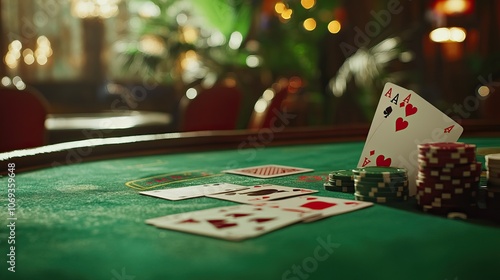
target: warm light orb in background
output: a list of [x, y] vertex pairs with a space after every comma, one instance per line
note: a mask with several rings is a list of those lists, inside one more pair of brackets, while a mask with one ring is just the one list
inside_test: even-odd
[[248, 67], [253, 68], [254, 68], [260, 65], [260, 60], [258, 56], [254, 55], [249, 55], [246, 59], [246, 63]]
[[291, 9], [287, 9], [281, 13], [281, 17], [285, 20], [287, 20], [291, 19], [293, 12], [293, 10]]
[[313, 31], [316, 27], [317, 24], [316, 23], [315, 19], [311, 18], [306, 19], [303, 23], [303, 27], [308, 31]]
[[35, 60], [33, 52], [31, 49], [27, 48], [28, 49], [23, 50], [22, 55], [23, 55], [23, 59], [26, 64], [29, 65], [33, 64]]
[[268, 102], [262, 98], [261, 98], [255, 103], [254, 108], [255, 112], [260, 113], [264, 112], [267, 108], [268, 106]]
[[449, 28], [445, 27], [440, 27], [442, 28], [437, 28], [430, 32], [429, 36], [432, 41], [440, 43], [445, 42], [462, 42], [464, 41], [466, 37], [466, 33], [465, 29], [457, 27], [453, 27]]
[[266, 89], [263, 94], [262, 96], [265, 100], [270, 101], [274, 98], [275, 94], [275, 92], [271, 89]]
[[191, 44], [195, 42], [198, 38], [198, 33], [196, 29], [190, 26], [184, 26], [186, 27], [182, 28], [182, 34], [183, 38], [186, 43]]
[[165, 47], [163, 42], [162, 39], [156, 36], [152, 35], [145, 35], [140, 39], [139, 44], [139, 50], [144, 53], [155, 56], [160, 56], [165, 51]]
[[117, 15], [119, 11], [118, 5], [121, 0], [72, 0], [72, 6], [71, 11], [74, 16], [80, 18], [109, 18], [113, 17]]
[[276, 13], [279, 14], [283, 13], [286, 9], [287, 9], [285, 4], [282, 2], [277, 2], [274, 7]]
[[5, 76], [1, 79], [1, 84], [6, 87], [11, 85], [11, 79], [9, 77]]
[[339, 21], [335, 20], [332, 20], [328, 25], [328, 31], [333, 34], [334, 34], [338, 33], [341, 29], [341, 25]]
[[138, 12], [139, 16], [143, 17], [144, 18], [150, 18], [157, 17], [161, 14], [161, 10], [160, 9], [157, 5], [150, 1], [143, 3]]
[[186, 94], [185, 94], [187, 98], [191, 100], [195, 98], [198, 94], [197, 90], [194, 88], [190, 88], [186, 90]]
[[490, 94], [490, 90], [488, 86], [484, 86], [484, 85], [478, 88], [478, 93], [481, 97], [485, 98], [486, 97]]
[[26, 88], [26, 84], [24, 82], [19, 76], [16, 76], [12, 78], [12, 82], [16, 88], [20, 90], [24, 90]]
[[450, 30], [450, 40], [454, 42], [462, 42], [464, 41], [466, 37], [466, 33], [464, 29], [463, 28], [453, 27], [452, 27], [448, 30]]
[[311, 9], [315, 5], [316, 1], [314, 0], [301, 0], [301, 4], [303, 8], [307, 9]]
[[243, 37], [241, 33], [237, 31], [236, 31], [232, 33], [231, 33], [228, 45], [230, 48], [235, 50], [239, 48], [240, 47], [243, 40]]
[[461, 14], [469, 12], [472, 8], [472, 4], [471, 1], [467, 0], [439, 0], [441, 1], [437, 1], [434, 7], [435, 11], [441, 14], [449, 15], [454, 14]]

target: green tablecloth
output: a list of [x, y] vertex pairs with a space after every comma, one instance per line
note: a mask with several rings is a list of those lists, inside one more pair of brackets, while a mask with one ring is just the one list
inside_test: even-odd
[[[498, 279], [500, 258], [500, 227], [494, 224], [452, 220], [419, 212], [413, 200], [397, 207], [380, 205], [307, 224], [296, 224], [250, 240], [233, 242], [179, 232], [159, 229], [145, 224], [144, 219], [175, 213], [236, 204], [231, 202], [205, 198], [199, 198], [174, 202], [140, 195], [137, 189], [175, 187], [207, 183], [226, 182], [247, 185], [266, 183], [309, 188], [319, 190], [318, 195], [353, 199], [353, 195], [325, 191], [322, 186], [326, 175], [333, 170], [355, 167], [364, 143], [343, 143], [190, 153], [123, 158], [70, 165], [17, 174], [16, 183], [15, 273], [8, 271], [8, 237], [11, 232], [8, 227], [7, 177], [0, 178], [2, 192], [0, 218], [3, 223], [0, 235], [0, 279], [250, 279]], [[315, 172], [265, 180], [221, 173], [226, 168], [251, 166], [269, 163], [314, 168]], [[464, 139], [481, 147], [499, 146], [499, 139]]]

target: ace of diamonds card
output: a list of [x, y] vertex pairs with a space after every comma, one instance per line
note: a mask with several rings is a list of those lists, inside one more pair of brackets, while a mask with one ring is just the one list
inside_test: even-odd
[[438, 142], [456, 142], [464, 130], [459, 124], [414, 92], [403, 88], [391, 83], [386, 83], [379, 101], [359, 162], [357, 167], [374, 166], [391, 166], [407, 168], [410, 185], [410, 195], [416, 194], [415, 180], [418, 169], [417, 157], [418, 153], [417, 145], [421, 143]]

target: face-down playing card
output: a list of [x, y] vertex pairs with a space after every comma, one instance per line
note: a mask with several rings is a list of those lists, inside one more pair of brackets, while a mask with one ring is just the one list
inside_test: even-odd
[[309, 214], [317, 213], [318, 215], [303, 220], [303, 222], [311, 222], [328, 217], [362, 209], [373, 205], [373, 203], [369, 202], [349, 200], [337, 198], [315, 196], [305, 195], [306, 196], [301, 196], [278, 200], [259, 203], [255, 206], [262, 206], [279, 209], [286, 211], [305, 213], [311, 213]]
[[277, 209], [252, 205], [236, 205], [209, 209], [165, 216], [147, 220], [146, 223], [162, 228], [186, 232], [234, 241], [242, 240], [262, 235], [280, 228], [296, 223], [313, 216], [315, 214], [284, 211]]
[[289, 197], [303, 195], [318, 192], [317, 190], [306, 189], [300, 188], [281, 186], [269, 184], [264, 184], [260, 185], [256, 185], [244, 190], [239, 191], [229, 192], [219, 194], [207, 195], [207, 197], [215, 198], [225, 200], [246, 204], [254, 204], [259, 202], [272, 200]]
[[261, 178], [271, 178], [309, 172], [313, 171], [313, 169], [304, 168], [287, 166], [271, 164], [272, 165], [267, 165], [257, 166], [242, 168], [227, 170], [221, 172], [234, 174], [254, 177]]
[[418, 168], [417, 160], [418, 152], [417, 145], [421, 143], [438, 142], [456, 142], [463, 131], [462, 127], [452, 119], [414, 92], [405, 89], [390, 83], [387, 83], [382, 94], [357, 167], [374, 166], [393, 166], [407, 169], [410, 183], [410, 194], [415, 194], [415, 179]]
[[180, 200], [185, 199], [205, 196], [211, 194], [221, 193], [226, 192], [240, 190], [248, 188], [247, 186], [244, 186], [226, 183], [214, 183], [212, 184], [207, 184], [176, 188], [172, 188], [159, 190], [145, 191], [139, 193], [144, 195], [161, 198], [169, 200]]

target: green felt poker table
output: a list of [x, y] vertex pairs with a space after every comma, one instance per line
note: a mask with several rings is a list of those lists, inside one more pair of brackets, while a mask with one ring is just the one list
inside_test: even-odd
[[[355, 167], [363, 147], [363, 137], [368, 130], [356, 131], [350, 128], [343, 130], [295, 130], [265, 134], [255, 131], [180, 133], [90, 140], [52, 145], [34, 149], [0, 154], [1, 179], [0, 279], [294, 279], [498, 279], [500, 272], [500, 225], [496, 220], [478, 219], [456, 220], [419, 211], [414, 199], [395, 205], [376, 204], [371, 207], [309, 223], [295, 224], [252, 239], [236, 242], [158, 228], [145, 224], [146, 219], [171, 214], [237, 204], [205, 197], [178, 201], [169, 201], [137, 194], [140, 190], [168, 188], [219, 182], [253, 185], [266, 183], [319, 190], [316, 195], [353, 199], [353, 194], [324, 191], [323, 184], [330, 171]], [[276, 164], [312, 168], [313, 172], [266, 179], [220, 173], [224, 169], [263, 164]], [[459, 141], [476, 144], [478, 148], [477, 160], [485, 162], [481, 153], [500, 146], [499, 134], [477, 136], [469, 135]], [[15, 173], [15, 199], [9, 201], [7, 188], [10, 173]]]

